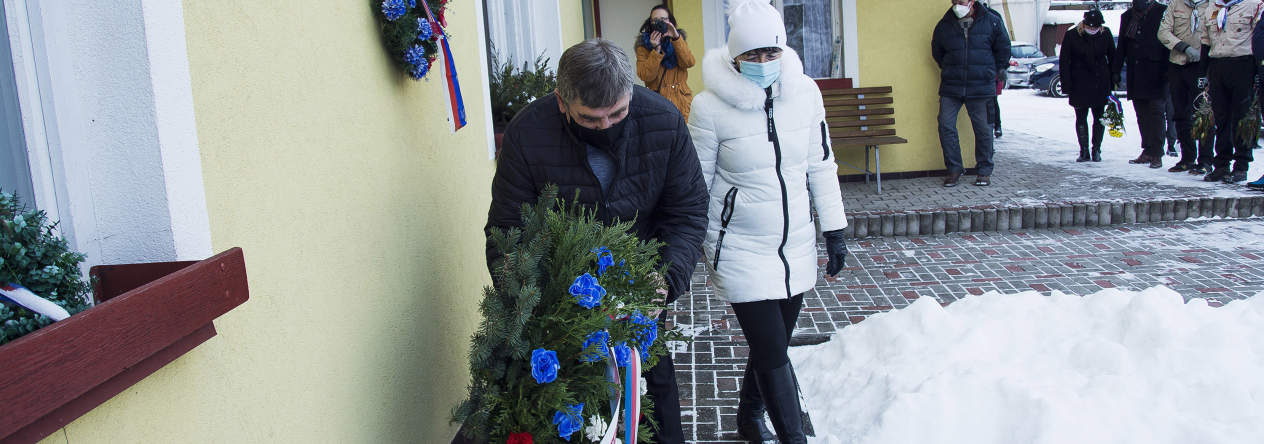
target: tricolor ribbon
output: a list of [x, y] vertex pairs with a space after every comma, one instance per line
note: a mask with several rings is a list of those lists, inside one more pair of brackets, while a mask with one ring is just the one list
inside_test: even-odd
[[[614, 444], [618, 435], [617, 431], [620, 418], [625, 426], [624, 443], [634, 443], [639, 430], [641, 359], [636, 347], [630, 347], [631, 351], [630, 361], [623, 376], [623, 390], [610, 388], [610, 403], [611, 421], [606, 431], [601, 439], [599, 444]], [[620, 378], [620, 373], [612, 353], [606, 359], [607, 366], [606, 373], [607, 381], [618, 385]], [[624, 415], [619, 415], [622, 409]]]
[[1121, 102], [1116, 96], [1112, 94], [1112, 95], [1108, 96], [1108, 100], [1111, 106], [1122, 115], [1124, 111], [1123, 112], [1123, 107]]
[[446, 32], [440, 23], [436, 21], [426, 0], [418, 0], [423, 6], [430, 23], [439, 25], [440, 33], [439, 43], [442, 49], [442, 56], [440, 60], [443, 66], [441, 79], [445, 83], [447, 91], [445, 98], [449, 119], [451, 132], [454, 133], [466, 125], [465, 110], [454, 61], [450, 49]]
[[17, 284], [10, 283], [8, 284], [0, 284], [0, 302], [6, 302], [18, 305], [37, 313], [47, 316], [55, 321], [59, 321], [71, 316], [66, 310], [50, 301], [40, 297], [29, 290]]

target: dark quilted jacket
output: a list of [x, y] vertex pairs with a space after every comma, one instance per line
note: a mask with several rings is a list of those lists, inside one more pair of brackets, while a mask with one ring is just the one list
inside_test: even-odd
[[[662, 260], [671, 264], [667, 279], [670, 303], [689, 288], [689, 279], [699, 259], [707, 223], [708, 193], [701, 174], [699, 161], [684, 120], [671, 102], [645, 88], [636, 86], [632, 97], [622, 140], [612, 153], [617, 168], [607, 196], [603, 196], [599, 183], [588, 162], [587, 149], [568, 132], [555, 95], [550, 94], [528, 105], [508, 124], [492, 188], [492, 199], [486, 230], [521, 226], [519, 209], [525, 203], [535, 203], [547, 183], [558, 184], [559, 196], [569, 200], [579, 190], [578, 203], [596, 211], [599, 218], [607, 224], [635, 219], [632, 231], [641, 239], [656, 239], [666, 244], [660, 251]], [[487, 254], [489, 268], [497, 255], [489, 240]]]
[[979, 2], [975, 2], [974, 22], [967, 35], [957, 24], [958, 20], [951, 8], [936, 26], [932, 38], [932, 55], [941, 70], [940, 96], [968, 99], [990, 98], [996, 96], [997, 75], [1004, 76], [1010, 59], [1010, 38], [1002, 21]]

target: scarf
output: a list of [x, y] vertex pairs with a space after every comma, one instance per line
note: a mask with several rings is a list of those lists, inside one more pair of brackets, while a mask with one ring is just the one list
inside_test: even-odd
[[[1225, 3], [1224, 0], [1217, 0], [1216, 4], [1223, 7], [1213, 13], [1213, 18], [1221, 31], [1226, 27], [1230, 9], [1234, 6], [1242, 2], [1244, 0], [1233, 0]], [[1217, 13], [1219, 17], [1216, 17]]]
[[[663, 51], [663, 58], [660, 65], [667, 69], [672, 69], [677, 67], [678, 62], [677, 57], [672, 44], [672, 38], [663, 35], [660, 39], [660, 45]], [[652, 51], [654, 48], [650, 41], [650, 33], [646, 32], [642, 34], [641, 41], [642, 45]]]
[[[1133, 19], [1125, 33], [1126, 37], [1135, 39], [1141, 25], [1149, 11], [1153, 8], [1155, 2], [1151, 1], [1147, 7], [1143, 10], [1138, 10], [1135, 8], [1129, 9], [1133, 14]], [[1243, 0], [1234, 0], [1238, 2]]]

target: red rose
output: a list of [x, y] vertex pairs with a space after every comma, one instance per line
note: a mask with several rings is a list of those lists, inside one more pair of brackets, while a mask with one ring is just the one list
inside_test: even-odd
[[528, 433], [511, 433], [508, 439], [507, 444], [533, 444], [533, 437]]

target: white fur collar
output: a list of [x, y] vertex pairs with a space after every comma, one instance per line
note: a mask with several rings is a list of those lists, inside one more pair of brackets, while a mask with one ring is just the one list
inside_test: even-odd
[[[709, 49], [704, 56], [702, 67], [704, 86], [723, 100], [736, 108], [746, 110], [762, 110], [766, 99], [766, 93], [755, 84], [741, 75], [732, 65], [733, 57], [729, 56], [727, 47]], [[803, 74], [803, 66], [798, 54], [792, 48], [782, 46], [783, 53], [778, 81], [781, 85], [780, 95], [791, 96], [799, 92], [811, 79]]]

